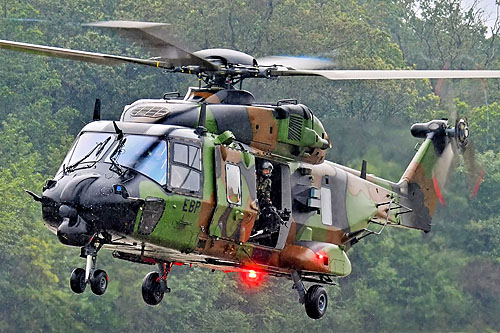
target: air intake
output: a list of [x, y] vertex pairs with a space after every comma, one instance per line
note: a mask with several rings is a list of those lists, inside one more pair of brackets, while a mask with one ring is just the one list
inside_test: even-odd
[[294, 141], [301, 141], [303, 122], [303, 117], [299, 115], [293, 114], [291, 114], [289, 120], [289, 124], [288, 139]]
[[140, 117], [159, 118], [163, 117], [167, 115], [169, 111], [166, 106], [139, 105], [135, 107], [130, 111], [130, 115], [133, 117]]

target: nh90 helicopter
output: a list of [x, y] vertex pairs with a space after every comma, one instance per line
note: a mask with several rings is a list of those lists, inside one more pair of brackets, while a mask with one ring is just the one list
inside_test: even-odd
[[[63, 244], [81, 248], [81, 256], [86, 259], [85, 269], [77, 268], [71, 273], [70, 286], [75, 293], [83, 293], [88, 283], [96, 295], [103, 295], [108, 285], [107, 273], [96, 267], [97, 254], [101, 248], [112, 250], [114, 257], [138, 263], [157, 265], [158, 269], [145, 276], [142, 287], [142, 297], [147, 304], [158, 305], [167, 291], [167, 276], [174, 264], [187, 264], [218, 270], [240, 272], [254, 279], [258, 273], [290, 278], [310, 318], [319, 319], [325, 314], [328, 302], [326, 291], [321, 285], [334, 283], [332, 278], [347, 276], [351, 271], [351, 264], [345, 252], [354, 244], [370, 234], [379, 234], [387, 225], [429, 231], [437, 202], [442, 199], [440, 189], [457, 154], [467, 153], [469, 131], [466, 119], [459, 119], [452, 125], [446, 120], [433, 120], [411, 126], [412, 135], [425, 140], [397, 184], [366, 173], [366, 164], [359, 171], [325, 160], [326, 153], [331, 144], [322, 124], [308, 107], [293, 100], [285, 100], [272, 104], [258, 103], [250, 92], [234, 87], [246, 78], [272, 78], [282, 76], [320, 76], [333, 80], [410, 79], [433, 78], [499, 78], [500, 71], [428, 71], [408, 70], [378, 71], [322, 70], [328, 63], [323, 60], [286, 57], [269, 57], [258, 59], [238, 51], [223, 49], [209, 49], [190, 53], [165, 40], [162, 31], [163, 24], [142, 22], [110, 21], [92, 25], [116, 29], [147, 41], [157, 58], [142, 59], [0, 40], [0, 48], [108, 65], [127, 63], [157, 67], [171, 73], [184, 73], [196, 75], [201, 85], [189, 89], [186, 95], [168, 94], [159, 99], [143, 99], [126, 106], [119, 121], [100, 121], [100, 104], [97, 100], [93, 121], [81, 130], [54, 178], [46, 181], [42, 196], [26, 191], [41, 204], [45, 224]], [[306, 290], [303, 281], [315, 283]]]

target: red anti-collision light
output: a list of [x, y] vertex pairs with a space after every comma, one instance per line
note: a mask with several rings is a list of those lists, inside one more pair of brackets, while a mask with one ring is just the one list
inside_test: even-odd
[[318, 253], [316, 254], [318, 259], [323, 262], [324, 265], [327, 266], [329, 265], [329, 259], [327, 255], [322, 253]]
[[248, 273], [248, 278], [251, 279], [255, 279], [257, 278], [257, 274], [254, 270], [250, 270]]

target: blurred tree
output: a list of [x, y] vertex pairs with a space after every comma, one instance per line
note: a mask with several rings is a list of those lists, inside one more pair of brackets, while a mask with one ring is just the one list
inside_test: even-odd
[[[42, 224], [39, 208], [22, 189], [40, 189], [44, 179], [52, 176], [77, 131], [90, 119], [95, 97], [103, 99], [103, 118], [117, 119], [124, 105], [143, 97], [159, 98], [165, 90], [185, 89], [196, 81], [183, 76], [165, 76], [132, 66], [105, 67], [2, 51], [0, 73], [0, 190], [2, 197], [0, 216], [0, 331], [7, 331], [256, 331], [499, 331], [498, 309], [498, 224], [500, 158], [494, 125], [500, 109], [495, 101], [500, 94], [499, 82], [453, 81], [453, 93], [441, 99], [434, 94], [439, 82], [415, 81], [358, 83], [332, 82], [318, 78], [285, 78], [273, 81], [244, 83], [264, 102], [292, 96], [309, 105], [324, 122], [335, 147], [328, 157], [359, 169], [361, 159], [368, 159], [369, 171], [397, 181], [414, 152], [410, 148], [418, 141], [408, 136], [408, 123], [448, 115], [449, 104], [470, 115], [472, 134], [487, 172], [475, 201], [468, 201], [462, 165], [447, 192], [447, 205], [435, 220], [432, 234], [423, 235], [405, 230], [386, 230], [382, 236], [368, 238], [349, 251], [354, 269], [352, 275], [339, 281], [340, 286], [329, 287], [329, 311], [321, 321], [310, 321], [304, 314], [289, 280], [269, 277], [259, 289], [247, 289], [238, 283], [238, 275], [177, 266], [168, 279], [173, 290], [158, 307], [145, 306], [140, 293], [141, 280], [152, 267], [113, 260], [108, 252], [100, 253], [98, 265], [106, 268], [112, 280], [104, 297], [72, 294], [68, 287], [69, 271], [84, 264], [78, 249], [62, 247]], [[213, 0], [202, 2], [189, 0], [137, 1], [66, 1], [32, 0], [3, 3], [0, 38], [148, 58], [139, 43], [131, 42], [105, 30], [81, 27], [78, 23], [112, 19], [128, 19], [171, 23], [172, 38], [192, 50], [209, 47], [235, 48], [258, 57], [275, 54], [320, 56], [333, 59], [337, 68], [374, 69], [413, 68], [497, 68], [499, 64], [497, 31], [487, 38], [478, 7], [463, 12], [457, 0], [436, 1], [424, 0], [374, 1], [268, 0], [246, 1]], [[451, 91], [449, 84], [440, 91]]]

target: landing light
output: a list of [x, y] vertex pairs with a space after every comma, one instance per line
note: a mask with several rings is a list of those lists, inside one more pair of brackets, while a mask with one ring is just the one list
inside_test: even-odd
[[266, 275], [264, 272], [253, 269], [246, 269], [240, 273], [239, 276], [239, 280], [245, 288], [245, 289], [250, 290], [257, 290], [262, 286], [264, 281], [265, 281]]
[[257, 278], [257, 274], [254, 270], [250, 270], [248, 274], [248, 278], [251, 279], [255, 279]]

